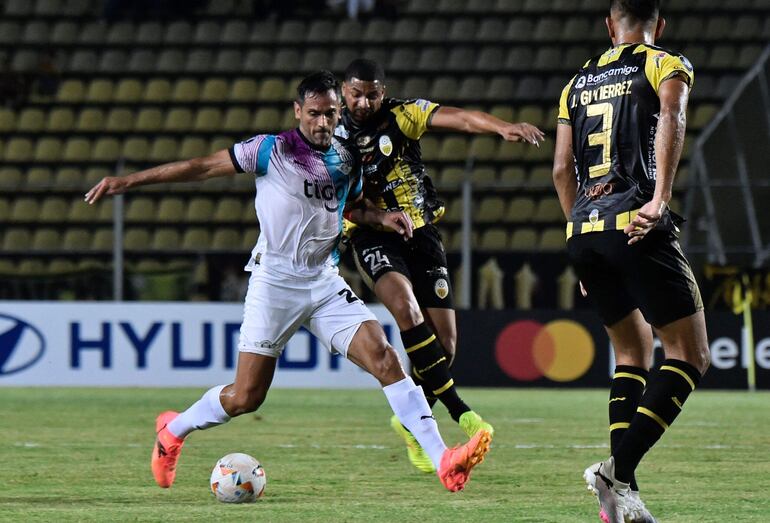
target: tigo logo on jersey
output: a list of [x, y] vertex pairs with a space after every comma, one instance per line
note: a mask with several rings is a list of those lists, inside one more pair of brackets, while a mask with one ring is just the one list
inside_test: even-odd
[[37, 328], [23, 320], [9, 315], [0, 314], [0, 376], [13, 374], [31, 367], [42, 357], [45, 350], [45, 341], [41, 333]]
[[543, 324], [529, 319], [508, 324], [498, 335], [495, 345], [495, 359], [501, 370], [510, 377], [519, 381], [533, 381], [543, 377], [559, 382], [573, 381], [583, 376], [590, 368], [594, 360], [595, 352], [594, 340], [588, 331], [581, 325], [571, 320], [556, 320]]

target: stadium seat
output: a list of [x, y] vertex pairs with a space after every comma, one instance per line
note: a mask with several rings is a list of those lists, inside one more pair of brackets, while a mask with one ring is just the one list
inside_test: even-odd
[[49, 112], [45, 128], [49, 132], [62, 132], [69, 131], [74, 127], [75, 119], [74, 113], [70, 108], [54, 108]]
[[45, 167], [32, 167], [27, 171], [25, 179], [25, 187], [26, 191], [35, 192], [49, 192], [53, 185], [53, 176], [51, 170]]
[[259, 233], [259, 229], [252, 226], [244, 229], [242, 236], [241, 247], [242, 252], [250, 252], [254, 247], [256, 245]]
[[191, 199], [187, 207], [184, 219], [185, 222], [196, 223], [209, 223], [213, 217], [214, 209], [214, 204], [211, 199], [199, 197], [196, 197]]
[[213, 132], [222, 128], [222, 113], [220, 109], [214, 108], [208, 108], [204, 107], [197, 111], [192, 127], [193, 131], [200, 132]]
[[243, 72], [255, 73], [253, 72], [265, 73], [271, 70], [273, 59], [273, 54], [264, 49], [253, 49], [247, 52], [246, 57], [242, 65]]
[[78, 103], [83, 100], [85, 93], [85, 88], [82, 80], [68, 79], [61, 83], [57, 92], [56, 99], [58, 102], [69, 103]]
[[242, 20], [228, 20], [223, 27], [207, 44], [218, 41], [222, 41], [223, 43], [240, 44], [249, 40], [250, 34], [250, 28], [247, 22]]
[[151, 239], [149, 230], [142, 228], [130, 228], [125, 231], [123, 242], [123, 246], [126, 251], [131, 252], [139, 252], [149, 250], [151, 243]]
[[22, 110], [19, 116], [17, 124], [17, 130], [21, 132], [30, 133], [36, 133], [42, 131], [45, 126], [45, 114], [42, 110], [34, 108], [28, 108]]
[[79, 132], [95, 132], [102, 131], [105, 126], [105, 118], [104, 113], [101, 109], [91, 108], [86, 108], [79, 113], [77, 121], [75, 125], [75, 130]]
[[484, 78], [476, 76], [466, 76], [460, 83], [459, 90], [455, 93], [454, 97], [467, 103], [478, 101], [486, 90], [487, 82]]
[[155, 211], [155, 204], [151, 198], [140, 196], [134, 196], [126, 202], [125, 213], [125, 221], [129, 223], [134, 222], [150, 222], [154, 220], [156, 212]]
[[430, 17], [425, 21], [420, 39], [424, 42], [428, 42], [436, 44], [445, 42], [450, 29], [450, 25], [447, 19]]
[[150, 21], [140, 23], [135, 32], [135, 40], [137, 44], [144, 45], [154, 45], [159, 44], [163, 41], [164, 27], [158, 22]]
[[500, 187], [513, 188], [522, 186], [526, 177], [524, 169], [519, 166], [504, 166], [499, 173], [499, 183]]
[[277, 109], [273, 108], [260, 108], [255, 113], [252, 125], [254, 132], [275, 132], [281, 129], [281, 115]]
[[762, 52], [762, 48], [758, 45], [752, 45], [754, 44], [741, 47], [735, 65], [742, 69], [749, 69], [755, 64]]
[[284, 20], [281, 24], [276, 36], [279, 43], [284, 44], [295, 44], [304, 40], [304, 36], [307, 32], [307, 28], [303, 20]]
[[518, 114], [518, 121], [522, 122], [526, 122], [538, 127], [542, 127], [544, 120], [543, 110], [540, 106], [530, 105], [526, 105], [521, 107]]
[[193, 118], [191, 110], [186, 108], [172, 108], [167, 113], [164, 121], [163, 128], [164, 131], [180, 132], [190, 130], [193, 122]]
[[19, 228], [11, 228], [6, 230], [5, 234], [2, 239], [2, 250], [6, 252], [21, 252], [26, 251], [29, 249], [31, 242], [31, 237], [28, 230]]
[[420, 141], [422, 155], [422, 159], [427, 162], [443, 159], [439, 156], [439, 144], [437, 136], [424, 135]]
[[438, 158], [443, 161], [464, 161], [468, 154], [468, 145], [464, 136], [448, 136], [442, 141], [440, 149], [439, 148]]
[[191, 227], [184, 231], [180, 245], [180, 249], [188, 251], [203, 251], [209, 249], [211, 241], [210, 233], [206, 229], [197, 227]]
[[14, 110], [4, 107], [0, 107], [0, 133], [7, 133], [15, 129], [16, 125], [16, 114]]
[[121, 155], [129, 161], [144, 161], [147, 157], [149, 150], [149, 145], [146, 138], [132, 137], [124, 141], [122, 148]]
[[496, 196], [488, 196], [490, 197], [485, 197], [473, 207], [476, 209], [474, 219], [479, 223], [486, 224], [497, 223], [502, 221], [505, 209], [505, 201], [502, 197]]
[[[189, 159], [208, 155], [208, 143], [204, 138], [191, 137], [187, 137], [182, 140], [178, 153], [179, 159]], [[225, 125], [224, 130], [229, 130]]]
[[21, 38], [21, 25], [14, 21], [0, 21], [0, 44], [17, 44]]
[[94, 51], [84, 50], [83, 49], [74, 51], [71, 57], [68, 69], [71, 71], [81, 73], [90, 73], [96, 71], [98, 68], [98, 59], [96, 54]]
[[309, 49], [304, 53], [299, 69], [307, 74], [318, 70], [319, 64], [329, 64], [331, 57], [329, 50], [325, 49]]
[[514, 224], [530, 222], [535, 211], [535, 204], [532, 198], [528, 197], [517, 197], [509, 202], [503, 218], [504, 223], [514, 223]]
[[[56, 181], [57, 186], [63, 189], [70, 189], [77, 190], [81, 189], [83, 185], [82, 180], [82, 174], [80, 169], [71, 167], [65, 167], [58, 169], [54, 177]], [[82, 198], [78, 199], [82, 201]]]
[[[519, 42], [529, 42], [533, 39], [534, 24], [532, 19], [520, 17], [513, 17], [507, 26], [504, 38], [506, 41]], [[505, 2], [505, 0], [499, 0], [498, 5]]]
[[91, 205], [84, 203], [83, 198], [77, 197], [70, 201], [68, 210], [66, 216], [66, 220], [69, 222], [83, 223], [84, 224], [91, 225], [98, 220], [99, 208], [100, 203]]
[[38, 216], [38, 221], [45, 223], [52, 223], [61, 222], [67, 215], [69, 211], [69, 203], [63, 198], [52, 197], [50, 198], [45, 198], [40, 208], [40, 213]]
[[0, 188], [3, 191], [13, 191], [19, 188], [22, 182], [21, 170], [14, 167], [0, 167]]
[[62, 258], [55, 258], [49, 262], [47, 269], [47, 273], [53, 275], [59, 275], [71, 273], [76, 271], [77, 267], [75, 263], [71, 260]]
[[533, 69], [542, 71], [557, 70], [562, 67], [562, 51], [560, 47], [552, 46], [545, 46], [537, 49], [533, 63]]
[[90, 160], [91, 150], [91, 144], [90, 140], [83, 138], [69, 138], [65, 143], [62, 159], [65, 161], [82, 162]]
[[338, 48], [333, 51], [331, 61], [331, 70], [334, 72], [342, 73], [353, 60], [360, 57], [360, 53], [354, 48]]
[[250, 78], [238, 78], [233, 81], [229, 97], [232, 102], [251, 102], [257, 99], [259, 87], [256, 81]]
[[400, 43], [414, 41], [418, 38], [422, 31], [422, 25], [420, 19], [409, 17], [402, 17], [397, 20], [393, 26], [392, 41]]
[[496, 136], [478, 136], [473, 138], [472, 138], [468, 154], [470, 156], [477, 160], [486, 161], [493, 160], [496, 156], [498, 142], [500, 138]]
[[120, 142], [114, 138], [98, 138], [95, 142], [92, 153], [91, 160], [99, 162], [113, 162], [117, 160], [120, 154]]
[[474, 65], [477, 70], [486, 72], [497, 71], [501, 69], [501, 66], [505, 61], [506, 56], [504, 48], [497, 46], [485, 46], [480, 51]]
[[150, 249], [163, 251], [164, 250], [176, 250], [180, 248], [181, 240], [179, 232], [172, 228], [163, 227], [158, 229], [154, 232]]
[[236, 107], [232, 107], [226, 110], [221, 126], [221, 129], [226, 132], [232, 132], [237, 133], [244, 132], [251, 129], [249, 125], [251, 119], [251, 115], [250, 111], [244, 108]]
[[58, 250], [61, 243], [60, 233], [57, 230], [49, 228], [36, 229], [33, 234], [31, 242], [31, 251], [49, 251]]
[[507, 249], [508, 245], [508, 233], [505, 229], [498, 227], [492, 227], [492, 228], [485, 230], [481, 235], [479, 242], [478, 248], [483, 251], [502, 251]]
[[184, 200], [182, 198], [172, 197], [165, 197], [160, 200], [157, 207], [157, 213], [155, 217], [156, 221], [166, 224], [172, 224], [183, 220], [185, 212]]
[[132, 23], [125, 21], [119, 21], [108, 27], [108, 30], [106, 34], [106, 40], [99, 43], [118, 44], [129, 44], [133, 43], [136, 29]]
[[400, 95], [405, 98], [419, 98], [428, 96], [429, 88], [429, 84], [427, 79], [422, 77], [408, 77], [402, 87]]
[[509, 246], [511, 250], [522, 250], [529, 251], [534, 250], [537, 246], [537, 232], [531, 228], [519, 228], [514, 230], [511, 236]]
[[495, 167], [484, 166], [474, 168], [472, 175], [472, 179], [474, 186], [474, 188], [486, 190], [493, 189], [497, 186], [497, 173]]
[[164, 103], [170, 99], [172, 93], [171, 84], [167, 79], [159, 78], [152, 78], [147, 83], [143, 95], [143, 101], [145, 102]]
[[99, 252], [110, 252], [113, 248], [113, 228], [98, 228], [93, 234], [91, 246], [91, 250]]
[[429, 96], [431, 100], [439, 102], [443, 100], [450, 100], [455, 98], [459, 89], [458, 81], [455, 77], [445, 76], [439, 76], [434, 81], [431, 88]]
[[[243, 57], [240, 51], [231, 49], [224, 49], [219, 51], [214, 59], [214, 70], [218, 72], [231, 73], [236, 73], [241, 71], [243, 63]], [[187, 70], [192, 70], [197, 71], [197, 69], [190, 69], [189, 66]], [[207, 66], [205, 69], [208, 70]]]
[[148, 159], [151, 163], [165, 163], [178, 159], [178, 143], [176, 139], [165, 137], [159, 137], [152, 141]]
[[393, 30], [393, 26], [390, 21], [379, 18], [373, 18], [368, 23], [364, 29], [363, 36], [363, 41], [374, 43], [376, 44], [390, 41]]
[[157, 132], [162, 128], [163, 116], [162, 110], [155, 108], [142, 108], [138, 113], [133, 127], [135, 131], [144, 133], [149, 132]]
[[106, 118], [105, 131], [112, 133], [121, 133], [130, 131], [134, 126], [134, 114], [131, 109], [121, 108], [114, 108], [109, 111]]
[[35, 161], [44, 162], [54, 162], [59, 160], [62, 155], [62, 142], [57, 138], [44, 137], [38, 140], [35, 147], [34, 156]]
[[523, 101], [536, 100], [541, 100], [545, 87], [542, 78], [534, 76], [523, 76], [520, 80], [514, 95], [516, 99]]
[[61, 244], [61, 249], [64, 251], [86, 251], [91, 250], [92, 240], [93, 242], [92, 233], [88, 229], [82, 228], [69, 228], [64, 233]]
[[[451, 49], [447, 57], [447, 61], [442, 65], [445, 70], [464, 73], [466, 71], [472, 68], [476, 61], [476, 52], [473, 47], [465, 46], [459, 46]], [[433, 67], [435, 68], [435, 63]]]
[[532, 219], [534, 223], [555, 223], [562, 222], [565, 220], [563, 212], [558, 199], [556, 198], [542, 198], [537, 204], [535, 212]]
[[[167, 44], [186, 44], [192, 40], [193, 36], [193, 32], [191, 24], [185, 21], [174, 21], [169, 24], [164, 35], [164, 42]], [[205, 44], [216, 40], [216, 38], [223, 35], [216, 34], [216, 37], [208, 41], [203, 40]]]
[[14, 52], [11, 62], [11, 70], [23, 73], [28, 73], [34, 70], [37, 64], [38, 56], [35, 51], [24, 49], [23, 48]]
[[240, 221], [243, 212], [242, 208], [242, 204], [240, 200], [235, 198], [222, 198], [217, 203], [213, 216], [213, 222], [218, 223], [236, 222]]
[[9, 217], [9, 221], [14, 222], [27, 222], [36, 221], [39, 211], [39, 204], [37, 200], [27, 197], [21, 197], [12, 201]]
[[476, 31], [475, 40], [482, 42], [499, 43], [503, 41], [506, 29], [506, 21], [502, 18], [496, 17], [494, 18], [483, 18], [479, 24]]
[[434, 71], [441, 68], [446, 63], [447, 57], [446, 49], [442, 47], [426, 47], [421, 50], [419, 59], [417, 63], [417, 70]]
[[227, 228], [219, 228], [214, 231], [211, 243], [211, 249], [221, 251], [236, 251], [240, 250], [241, 240], [238, 230]]
[[[162, 73], [177, 73], [182, 71], [207, 72], [212, 64], [211, 52], [207, 50], [194, 50], [187, 53], [180, 50], [168, 49], [164, 49], [158, 56], [155, 65], [155, 71]], [[151, 68], [149, 63], [147, 69]]]
[[363, 30], [362, 26], [357, 20], [343, 19], [336, 24], [336, 28], [333, 40], [339, 43], [343, 43], [347, 45], [351, 45], [361, 41], [361, 38]]
[[259, 94], [259, 99], [269, 102], [285, 101], [290, 99], [291, 95], [289, 89], [282, 78], [268, 77], [261, 83]]
[[[462, 246], [462, 229], [457, 229], [452, 235], [451, 239], [446, 246], [448, 251], [456, 252], [461, 250]], [[471, 230], [471, 248], [473, 249], [477, 247], [479, 243], [479, 232], [476, 230]]]
[[98, 71], [106, 73], [118, 73], [124, 70], [127, 62], [127, 53], [121, 50], [108, 49], [101, 54], [97, 67]]
[[552, 163], [554, 152], [554, 140], [547, 140], [540, 143], [539, 147], [528, 145], [523, 145], [524, 149], [523, 159], [530, 161], [545, 162]]
[[171, 97], [171, 101], [179, 103], [188, 103], [197, 101], [199, 97], [200, 87], [198, 81], [190, 78], [181, 78], [176, 81], [173, 87]]
[[[4, 198], [0, 198], [0, 222], [5, 222], [8, 218], [10, 214], [11, 206], [8, 199]], [[0, 176], [2, 176], [6, 169], [2, 169], [0, 172]], [[0, 188], [3, 188], [1, 184]]]
[[200, 93], [199, 100], [203, 102], [221, 102], [226, 101], [229, 89], [229, 86], [227, 80], [220, 78], [208, 78], [204, 83]]
[[144, 86], [140, 80], [134, 79], [124, 79], [119, 80], [115, 89], [113, 98], [116, 103], [135, 103], [141, 101]]
[[30, 140], [23, 138], [11, 138], [6, 143], [4, 149], [4, 157], [6, 161], [17, 162], [21, 162], [28, 161], [32, 158], [33, 148], [32, 142]]
[[290, 73], [300, 69], [301, 59], [301, 54], [299, 50], [283, 48], [284, 49], [278, 49], [274, 54], [271, 70], [272, 71], [280, 73]]
[[711, 50], [710, 57], [708, 64], [708, 67], [714, 69], [721, 69], [730, 67], [735, 63], [737, 58], [735, 46], [729, 45], [717, 45]]
[[485, 97], [487, 100], [494, 101], [504, 100], [506, 101], [511, 99], [515, 91], [515, 84], [512, 78], [505, 76], [496, 76], [491, 79]]

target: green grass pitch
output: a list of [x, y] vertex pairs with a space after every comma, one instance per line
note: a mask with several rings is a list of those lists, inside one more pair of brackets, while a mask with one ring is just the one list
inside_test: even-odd
[[[168, 491], [155, 487], [149, 468], [154, 416], [164, 408], [182, 409], [199, 397], [203, 389], [118, 389], [0, 388], [0, 521], [113, 522], [142, 521], [389, 522], [598, 522], [596, 502], [586, 491], [581, 478], [584, 467], [607, 456], [606, 390], [463, 389], [465, 399], [496, 426], [492, 451], [462, 493], [446, 493], [435, 476], [418, 473], [407, 461], [404, 447], [388, 426], [389, 408], [379, 390], [353, 391], [273, 390], [258, 415], [245, 415], [224, 426], [192, 434], [184, 448], [175, 486]], [[680, 418], [642, 463], [638, 473], [643, 498], [661, 522], [770, 521], [770, 394], [697, 391], [689, 400]], [[207, 489], [210, 470], [220, 456], [235, 451], [246, 452], [261, 460], [269, 477], [265, 496], [254, 505], [225, 505], [218, 503]], [[438, 405], [437, 418], [448, 445], [463, 439], [459, 428]]]

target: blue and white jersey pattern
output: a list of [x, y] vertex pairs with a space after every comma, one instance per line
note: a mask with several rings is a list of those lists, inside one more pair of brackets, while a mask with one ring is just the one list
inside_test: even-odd
[[237, 171], [256, 174], [255, 208], [260, 227], [260, 235], [245, 270], [254, 270], [257, 254], [267, 270], [288, 276], [311, 277], [339, 263], [338, 245], [342, 230], [342, 215], [347, 199], [358, 199], [362, 191], [361, 166], [354, 149], [335, 137], [327, 150], [321, 150], [308, 142], [298, 129], [274, 135], [258, 135], [246, 141], [235, 144], [229, 151]]

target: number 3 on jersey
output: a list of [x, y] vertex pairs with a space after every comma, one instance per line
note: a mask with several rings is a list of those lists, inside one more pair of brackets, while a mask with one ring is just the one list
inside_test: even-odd
[[589, 178], [594, 178], [603, 176], [609, 173], [611, 166], [611, 139], [613, 119], [613, 106], [609, 103], [588, 104], [587, 111], [587, 117], [602, 117], [602, 131], [588, 135], [588, 146], [602, 146], [602, 163], [595, 165], [589, 167]]

